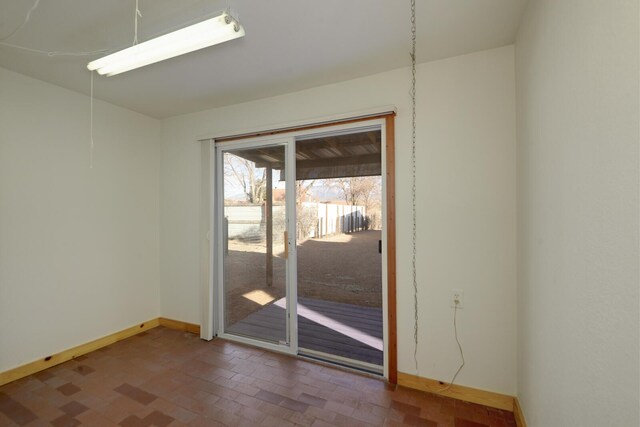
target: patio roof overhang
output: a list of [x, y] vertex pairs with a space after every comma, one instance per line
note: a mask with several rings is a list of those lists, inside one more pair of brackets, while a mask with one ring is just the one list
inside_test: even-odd
[[[372, 130], [363, 132], [341, 135], [325, 136], [297, 141], [296, 146], [296, 180], [323, 179], [382, 175], [381, 152], [381, 130]], [[258, 168], [269, 168], [281, 171], [280, 180], [284, 180], [284, 150], [279, 146], [256, 148], [245, 151], [239, 150], [232, 153], [254, 163]]]

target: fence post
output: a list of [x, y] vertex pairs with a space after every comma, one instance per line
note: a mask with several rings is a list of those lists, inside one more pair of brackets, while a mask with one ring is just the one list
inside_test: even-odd
[[273, 283], [273, 205], [272, 170], [271, 165], [267, 165], [265, 170], [266, 178], [266, 196], [265, 205], [266, 233], [266, 285], [270, 287]]
[[224, 254], [227, 255], [229, 254], [229, 220], [227, 216], [225, 216], [223, 221], [224, 225], [223, 230], [223, 246]]

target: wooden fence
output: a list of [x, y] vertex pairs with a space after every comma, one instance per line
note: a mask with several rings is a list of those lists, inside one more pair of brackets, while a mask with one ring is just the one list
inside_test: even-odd
[[[298, 240], [304, 240], [308, 238], [319, 238], [340, 233], [350, 233], [367, 229], [366, 211], [364, 206], [327, 203], [303, 202], [298, 208], [298, 219], [297, 223], [298, 233]], [[226, 239], [235, 239], [257, 244], [265, 240], [266, 232], [265, 205], [231, 205], [224, 208], [224, 220]], [[285, 227], [285, 206], [274, 204], [272, 208], [273, 216], [273, 229], [274, 243], [281, 242]]]

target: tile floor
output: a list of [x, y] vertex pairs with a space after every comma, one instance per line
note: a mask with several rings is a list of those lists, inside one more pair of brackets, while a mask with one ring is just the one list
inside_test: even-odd
[[0, 387], [0, 426], [141, 426], [317, 426], [392, 426], [409, 425], [438, 427], [515, 427], [515, 421], [511, 413], [441, 397], [401, 387], [392, 387], [377, 379], [347, 372], [298, 359], [221, 340], [204, 342], [194, 335], [159, 327], [31, 376]]

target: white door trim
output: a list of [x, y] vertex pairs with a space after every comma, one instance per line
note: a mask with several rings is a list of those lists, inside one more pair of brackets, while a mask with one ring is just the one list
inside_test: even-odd
[[[210, 340], [214, 333], [223, 338], [261, 347], [274, 351], [297, 355], [298, 351], [297, 328], [297, 316], [294, 315], [297, 301], [297, 283], [294, 290], [289, 290], [292, 302], [288, 309], [291, 314], [289, 347], [284, 347], [261, 341], [228, 334], [221, 332], [223, 323], [223, 311], [219, 309], [219, 302], [224, 301], [221, 288], [222, 278], [222, 270], [219, 266], [218, 254], [222, 253], [222, 238], [213, 231], [222, 229], [222, 219], [218, 212], [218, 194], [221, 194], [223, 177], [220, 165], [219, 146], [225, 149], [250, 147], [255, 144], [268, 145], [278, 141], [294, 141], [288, 145], [292, 148], [286, 152], [292, 166], [288, 164], [287, 185], [295, 190], [295, 185], [288, 184], [291, 179], [295, 183], [295, 138], [303, 139], [312, 135], [328, 135], [353, 132], [379, 126], [382, 138], [382, 147], [386, 147], [386, 122], [384, 118], [373, 119], [312, 129], [302, 129], [270, 136], [251, 137], [216, 144], [214, 139], [209, 140], [211, 145], [210, 165], [207, 177], [211, 182], [209, 219], [211, 218], [209, 259], [209, 281], [210, 285], [202, 288], [202, 298], [212, 303], [203, 305], [203, 320], [201, 331], [205, 331], [208, 324], [212, 333], [211, 338], [201, 337]], [[389, 379], [388, 280], [387, 238], [389, 231], [387, 227], [387, 211], [386, 150], [382, 149], [382, 244], [383, 248], [382, 259], [382, 298], [383, 320], [383, 377]], [[287, 221], [289, 236], [289, 253], [296, 257], [295, 220]], [[287, 198], [293, 200], [293, 208], [287, 207], [288, 218], [295, 218], [295, 198]], [[292, 273], [289, 267], [287, 271], [293, 278], [297, 277], [296, 264]], [[293, 287], [293, 280], [288, 280], [287, 286]], [[305, 125], [311, 125], [315, 122], [305, 121]], [[343, 119], [359, 117], [352, 115]], [[217, 308], [217, 317], [214, 312]]]

